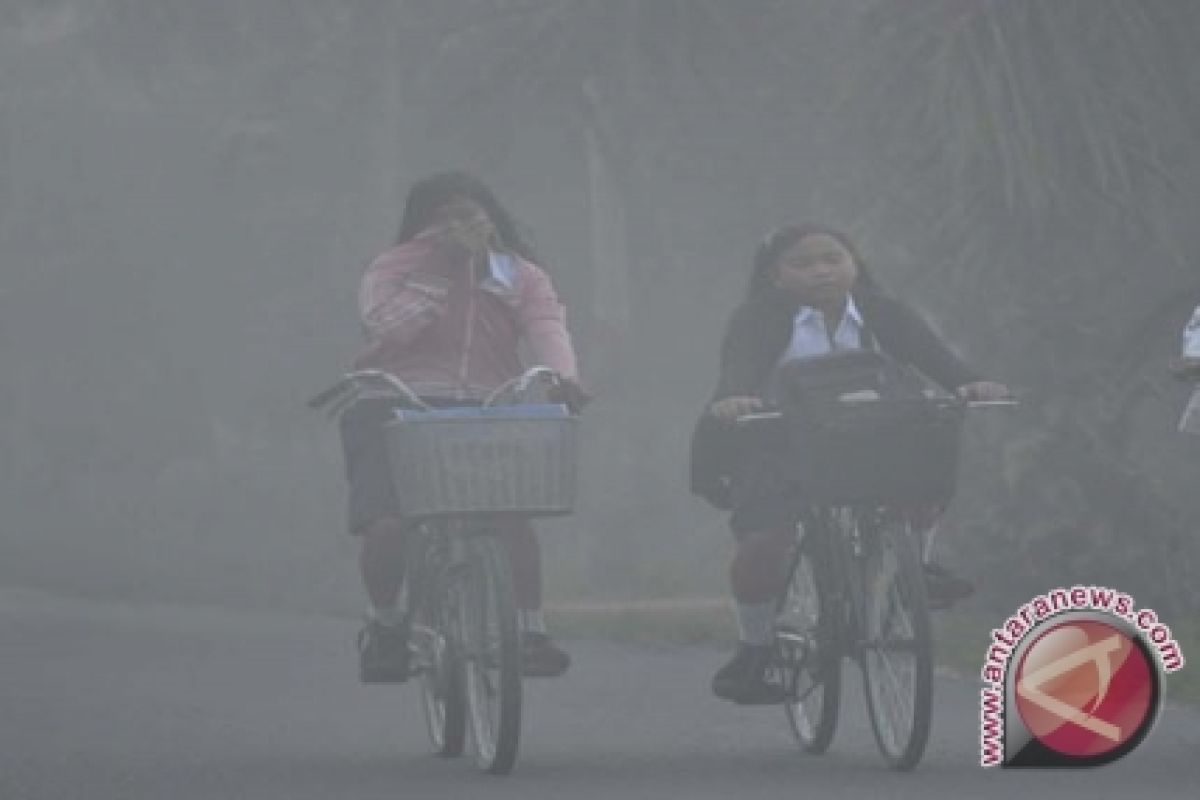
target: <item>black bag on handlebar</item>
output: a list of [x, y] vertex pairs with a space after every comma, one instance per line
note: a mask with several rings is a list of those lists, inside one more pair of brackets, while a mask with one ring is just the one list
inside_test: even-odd
[[910, 369], [876, 350], [857, 350], [801, 359], [783, 365], [780, 374], [780, 394], [789, 434], [794, 474], [790, 476], [810, 503], [830, 505], [864, 504], [881, 505], [909, 505], [946, 502], [955, 492], [962, 418], [962, 406], [927, 398], [924, 381]]
[[896, 361], [881, 351], [873, 349], [839, 351], [791, 360], [781, 365], [779, 373], [780, 394], [786, 409], [789, 404], [806, 404], [838, 400], [844, 396], [864, 392], [873, 392], [881, 398], [892, 399], [911, 399], [925, 397], [925, 382], [912, 369]]

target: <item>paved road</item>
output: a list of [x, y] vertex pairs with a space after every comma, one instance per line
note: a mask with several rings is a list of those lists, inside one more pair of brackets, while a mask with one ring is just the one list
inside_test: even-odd
[[350, 644], [356, 626], [344, 620], [191, 609], [94, 606], [21, 592], [0, 591], [0, 797], [4, 800], [190, 798], [340, 799], [403, 798], [681, 798], [988, 798], [1125, 798], [1143, 795], [1200, 797], [1200, 713], [1170, 707], [1149, 741], [1126, 760], [1101, 770], [1065, 773], [984, 771], [977, 767], [976, 692], [968, 682], [940, 679], [933, 739], [923, 766], [913, 775], [896, 775], [880, 765], [858, 696], [851, 698], [832, 753], [819, 759], [797, 755], [779, 710], [730, 707], [708, 696], [707, 681], [722, 654], [701, 648], [627, 646], [593, 641], [570, 642], [578, 664], [567, 679], [531, 684], [522, 757], [515, 775], [502, 780], [476, 774], [468, 763], [429, 757], [415, 694], [411, 687], [359, 687], [354, 681]]

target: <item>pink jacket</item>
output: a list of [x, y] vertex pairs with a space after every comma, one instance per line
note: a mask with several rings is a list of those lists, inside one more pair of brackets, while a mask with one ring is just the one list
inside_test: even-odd
[[519, 351], [522, 344], [529, 350], [529, 363], [546, 365], [568, 378], [578, 379], [576, 359], [565, 321], [565, 311], [546, 273], [536, 265], [513, 256], [500, 256], [498, 270], [471, 284], [463, 252], [424, 235], [382, 253], [368, 268], [362, 280], [359, 297], [360, 314], [369, 342], [355, 362], [357, 368], [378, 368], [396, 375], [423, 396], [480, 399], [505, 381], [520, 374], [523, 366]]

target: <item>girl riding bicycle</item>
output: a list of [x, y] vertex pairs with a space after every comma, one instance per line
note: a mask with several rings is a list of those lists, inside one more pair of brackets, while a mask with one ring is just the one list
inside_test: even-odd
[[[713, 690], [720, 697], [742, 703], [778, 702], [780, 690], [764, 678], [771, 660], [776, 599], [781, 590], [804, 499], [784, 483], [767, 457], [735, 463], [728, 446], [730, 424], [740, 416], [752, 413], [772, 400], [779, 366], [790, 360], [845, 350], [878, 349], [894, 360], [913, 367], [944, 388], [967, 399], [984, 400], [1008, 397], [1005, 386], [981, 380], [912, 309], [880, 291], [848, 237], [829, 227], [797, 224], [782, 227], [768, 236], [755, 255], [749, 291], [728, 324], [722, 345], [719, 383], [713, 399], [693, 438], [692, 490], [733, 511], [730, 523], [738, 545], [730, 570], [732, 592], [736, 601], [740, 640], [735, 656], [714, 675]], [[930, 561], [925, 567], [930, 596], [950, 599], [971, 593], [969, 583]]]
[[[355, 369], [382, 369], [407, 383], [431, 406], [473, 405], [523, 370], [519, 349], [527, 348], [534, 362], [549, 366], [563, 378], [562, 400], [577, 408], [587, 398], [578, 385], [577, 365], [561, 302], [509, 213], [480, 180], [462, 172], [436, 174], [415, 184], [408, 195], [397, 243], [372, 262], [360, 283], [359, 308], [368, 345], [355, 361]], [[362, 541], [360, 566], [369, 601], [368, 620], [360, 638], [360, 677], [366, 683], [402, 682], [407, 676], [408, 654], [398, 602], [404, 570], [405, 526], [399, 518], [382, 427], [394, 414], [396, 399], [389, 397], [363, 397], [340, 417], [349, 489], [349, 528]], [[529, 522], [517, 522], [507, 533], [522, 637], [523, 669], [528, 676], [557, 676], [567, 669], [570, 657], [547, 636], [541, 609], [541, 563], [539, 543]]]

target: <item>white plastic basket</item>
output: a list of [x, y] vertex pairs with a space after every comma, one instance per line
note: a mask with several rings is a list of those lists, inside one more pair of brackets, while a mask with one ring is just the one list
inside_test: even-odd
[[399, 512], [405, 518], [453, 517], [503, 514], [527, 517], [543, 517], [569, 514], [575, 508], [577, 453], [577, 420], [558, 404], [491, 408], [461, 408], [419, 412], [401, 411], [385, 429]]

